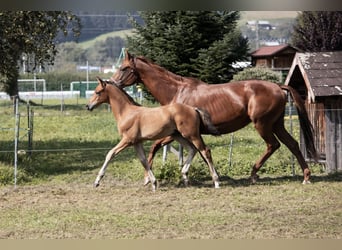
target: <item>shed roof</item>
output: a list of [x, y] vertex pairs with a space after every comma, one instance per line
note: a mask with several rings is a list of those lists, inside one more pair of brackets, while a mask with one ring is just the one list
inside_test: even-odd
[[298, 73], [296, 74], [294, 72], [299, 72], [303, 81], [304, 81], [308, 93], [308, 97], [310, 101], [315, 102], [316, 97], [338, 96], [342, 96], [342, 51], [336, 51], [332, 52], [324, 52], [302, 53], [297, 52], [289, 72], [285, 81], [285, 85], [295, 85], [298, 80]]
[[265, 46], [261, 47], [253, 52], [251, 54], [252, 57], [256, 57], [271, 56], [281, 52], [282, 51], [288, 48], [295, 50], [293, 47], [287, 44], [281, 44], [283, 45]]

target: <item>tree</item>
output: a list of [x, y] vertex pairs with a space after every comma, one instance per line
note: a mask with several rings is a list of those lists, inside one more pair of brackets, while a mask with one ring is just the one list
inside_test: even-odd
[[24, 55], [29, 63], [27, 66], [29, 70], [33, 70], [39, 67], [44, 67], [45, 64], [53, 64], [57, 50], [56, 46], [57, 42], [55, 38], [61, 32], [66, 36], [71, 30], [75, 37], [79, 35], [81, 26], [78, 18], [69, 12], [59, 11], [8, 11], [4, 12], [0, 12], [0, 35], [1, 39], [0, 50], [0, 57], [3, 61], [0, 65], [0, 84], [3, 90], [7, 92], [11, 97], [18, 95], [18, 86], [17, 81], [19, 74], [19, 63], [22, 62]]
[[297, 18], [294, 27], [294, 31], [291, 40], [292, 45], [304, 51], [312, 52], [327, 51], [342, 50], [342, 12], [340, 11], [333, 12], [325, 11], [303, 11]]
[[131, 52], [142, 55], [173, 72], [185, 76], [193, 76], [210, 83], [228, 82], [232, 77], [234, 70], [231, 64], [239, 60], [245, 60], [248, 52], [248, 42], [236, 28], [236, 23], [239, 18], [239, 12], [235, 11], [230, 12], [226, 11], [221, 12], [215, 11], [151, 11], [140, 13], [145, 24], [140, 24], [132, 18], [131, 21], [136, 31], [134, 35], [127, 38], [128, 47]]

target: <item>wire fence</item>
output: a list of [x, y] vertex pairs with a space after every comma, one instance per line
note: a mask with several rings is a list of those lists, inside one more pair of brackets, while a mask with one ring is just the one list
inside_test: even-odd
[[[95, 114], [89, 115], [89, 112], [85, 110], [86, 99], [70, 100], [61, 110], [60, 103], [51, 101], [50, 105], [35, 106], [24, 104], [18, 102], [0, 101], [0, 156], [6, 154], [14, 158], [14, 169], [16, 177], [18, 161], [18, 155], [25, 154], [29, 156], [33, 154], [82, 151], [86, 152], [91, 151], [107, 151], [114, 145], [113, 140], [119, 140], [118, 134], [115, 134], [116, 127], [108, 105], [101, 105]], [[265, 147], [263, 140], [251, 129], [247, 131], [244, 129], [228, 135], [224, 135], [224, 139], [218, 139], [211, 145], [212, 149], [222, 152], [226, 155], [228, 166], [232, 166], [234, 162], [235, 152], [247, 152], [252, 147], [257, 148], [263, 151]], [[299, 131], [299, 125], [295, 108], [288, 104], [286, 110], [285, 125], [288, 131], [299, 141], [300, 136]], [[295, 161], [291, 153], [292, 174], [296, 174], [294, 168]], [[167, 154], [169, 149], [164, 146], [163, 159], [166, 162]], [[179, 155], [183, 151], [176, 147], [173, 152]], [[179, 156], [179, 163], [183, 162]], [[337, 109], [338, 112], [342, 112], [342, 110]], [[14, 182], [16, 186], [16, 178]]]

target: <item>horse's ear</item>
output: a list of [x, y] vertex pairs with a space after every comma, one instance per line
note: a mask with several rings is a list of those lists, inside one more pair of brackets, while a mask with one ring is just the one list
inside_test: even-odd
[[128, 61], [129, 60], [131, 59], [131, 55], [128, 51], [128, 49], [125, 49], [125, 57]]

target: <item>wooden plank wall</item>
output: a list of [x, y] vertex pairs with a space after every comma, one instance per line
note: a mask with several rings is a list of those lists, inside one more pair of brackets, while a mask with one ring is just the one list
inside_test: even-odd
[[[324, 108], [324, 103], [310, 103], [306, 102], [305, 104], [308, 114], [311, 123], [313, 127], [314, 133], [315, 146], [319, 156], [319, 161], [321, 162], [325, 162], [326, 158], [326, 124], [324, 112], [325, 106]], [[308, 158], [302, 135], [301, 136], [301, 141], [300, 139], [301, 149], [307, 161], [311, 161], [313, 160]]]
[[325, 141], [326, 147], [326, 164], [328, 173], [332, 173], [338, 171], [342, 171], [342, 97], [337, 100], [327, 100], [325, 103], [325, 109], [326, 131]]

